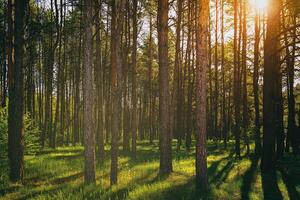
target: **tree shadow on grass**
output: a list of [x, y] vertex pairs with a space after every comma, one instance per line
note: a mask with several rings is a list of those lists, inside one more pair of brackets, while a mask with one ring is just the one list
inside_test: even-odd
[[[53, 179], [46, 183], [49, 184], [49, 187], [53, 186], [55, 188], [38, 191], [33, 191], [23, 194], [22, 193], [20, 197], [17, 197], [17, 199], [25, 199], [32, 198], [39, 195], [44, 194], [52, 193], [56, 191], [57, 190], [62, 189], [64, 185], [79, 178], [83, 176], [83, 172], [80, 172], [67, 176]], [[49, 179], [42, 178], [32, 177], [34, 178], [25, 179], [23, 185], [24, 186], [16, 186], [14, 185], [10, 187], [4, 189], [0, 191], [0, 194], [7, 195], [17, 192], [21, 187], [36, 188], [37, 188], [45, 184], [43, 181], [45, 181]]]
[[256, 172], [259, 160], [255, 155], [251, 155], [250, 157], [251, 161], [251, 165], [249, 169], [245, 172], [243, 177], [241, 189], [241, 196], [243, 200], [249, 200], [250, 197], [249, 196], [251, 190], [252, 184], [255, 179], [255, 172]]
[[50, 159], [57, 160], [62, 160], [69, 161], [80, 158], [83, 158], [84, 154], [83, 156], [83, 153], [78, 153], [74, 154], [70, 154], [62, 155], [57, 155], [50, 157]]
[[277, 179], [276, 171], [272, 172], [266, 173], [261, 173], [262, 183], [264, 199], [267, 200], [282, 200], [283, 198], [283, 197], [280, 190], [278, 186]]
[[213, 176], [212, 177], [210, 181], [211, 183], [215, 183], [217, 186], [221, 184], [222, 182], [226, 180], [227, 177], [233, 166], [233, 161], [231, 160], [229, 160], [224, 167]]
[[3, 188], [1, 188], [0, 191], [0, 197], [10, 193], [14, 193], [15, 192], [19, 190], [17, 189], [19, 189], [23, 186], [19, 185], [14, 185], [9, 187]]
[[83, 149], [79, 148], [61, 148], [57, 149], [47, 149], [36, 152], [35, 155], [42, 155], [54, 153], [79, 153], [83, 152]]
[[49, 182], [52, 184], [62, 184], [73, 181], [79, 178], [83, 177], [83, 172], [80, 172], [73, 174], [69, 176], [62, 177], [54, 179]]
[[296, 187], [297, 183], [300, 183], [300, 180], [293, 178], [291, 174], [288, 173], [290, 172], [282, 168], [280, 170], [282, 177], [284, 183], [287, 189], [290, 200], [299, 200], [300, 198], [299, 192], [297, 191]]
[[128, 183], [125, 187], [118, 188], [117, 190], [112, 192], [111, 188], [106, 189], [104, 193], [106, 194], [102, 196], [97, 196], [97, 194], [95, 194], [93, 198], [89, 198], [92, 199], [99, 199], [99, 198], [104, 200], [105, 199], [111, 200], [112, 199], [125, 200], [128, 195], [129, 192], [133, 190], [134, 190], [136, 185], [140, 185], [139, 186], [148, 184], [156, 182], [160, 180], [160, 178], [157, 174], [156, 176], [154, 175], [158, 173], [155, 171], [157, 170], [149, 170], [147, 174], [138, 178], [135, 178]]
[[158, 193], [154, 192], [150, 193], [145, 199], [149, 199], [153, 200], [160, 199], [172, 200], [179, 199], [191, 200], [208, 199], [213, 199], [212, 194], [210, 190], [206, 191], [200, 189], [202, 188], [197, 188], [195, 182], [195, 178], [190, 178], [186, 183], [180, 184], [175, 185], [170, 188], [166, 188], [159, 192]]
[[40, 191], [36, 191], [24, 194], [23, 194], [20, 196], [15, 199], [17, 200], [24, 200], [31, 199], [38, 196], [43, 194], [44, 195], [49, 195], [54, 193], [59, 190], [63, 188], [63, 185], [60, 185], [60, 186], [49, 189], [44, 190]]
[[[232, 167], [233, 162], [232, 158], [231, 158], [234, 153], [232, 152], [227, 156], [218, 160], [218, 161], [213, 162], [212, 164], [208, 169], [208, 173], [209, 177], [213, 177], [210, 180], [211, 183], [216, 183], [220, 181], [223, 176], [226, 176], [226, 173], [229, 173]], [[228, 160], [225, 166], [220, 170], [219, 171], [217, 170], [219, 165], [226, 160]]]

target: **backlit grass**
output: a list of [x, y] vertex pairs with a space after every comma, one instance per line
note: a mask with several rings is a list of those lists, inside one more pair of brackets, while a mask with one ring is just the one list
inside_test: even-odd
[[174, 140], [173, 163], [174, 172], [168, 177], [158, 177], [159, 159], [159, 153], [157, 144], [151, 145], [146, 142], [139, 143], [137, 160], [132, 160], [128, 153], [119, 152], [119, 166], [118, 185], [110, 187], [109, 182], [109, 177], [110, 163], [108, 146], [107, 145], [106, 158], [102, 166], [97, 162], [97, 183], [94, 185], [84, 185], [83, 178], [83, 147], [66, 147], [55, 150], [46, 150], [35, 155], [25, 156], [25, 176], [22, 184], [12, 184], [7, 181], [7, 166], [6, 161], [1, 160], [0, 193], [0, 199], [61, 199], [65, 200], [84, 199], [114, 199], [118, 200], [129, 199], [149, 199], [153, 200], [166, 199], [174, 200], [199, 199], [296, 199], [300, 199], [299, 195], [300, 191], [300, 161], [291, 155], [287, 155], [285, 160], [276, 173], [272, 174], [261, 175], [259, 168], [260, 161], [252, 155], [245, 156], [240, 160], [235, 159], [232, 148], [234, 144], [230, 144], [228, 150], [224, 150], [221, 144], [217, 146], [213, 143], [208, 143], [208, 169], [210, 186], [210, 190], [205, 193], [195, 187], [194, 180], [195, 169], [194, 166], [194, 148], [188, 154], [183, 148], [180, 152], [176, 152], [176, 144]]

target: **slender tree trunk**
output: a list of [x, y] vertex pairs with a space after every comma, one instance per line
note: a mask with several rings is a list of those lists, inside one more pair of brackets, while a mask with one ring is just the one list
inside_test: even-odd
[[133, 37], [132, 56], [132, 107], [133, 105], [132, 114], [132, 157], [135, 158], [136, 158], [136, 150], [137, 130], [138, 123], [137, 115], [137, 103], [138, 105], [137, 98], [137, 87], [136, 72], [137, 52], [137, 18], [136, 14], [137, 10], [137, 1], [139, 0], [133, 0]]
[[218, 139], [219, 137], [218, 118], [218, 112], [219, 102], [218, 98], [219, 94], [219, 83], [218, 78], [219, 80], [218, 69], [218, 30], [218, 17], [219, 19], [218, 12], [218, 1], [220, 0], [215, 0], [215, 10], [216, 8], [215, 15], [215, 21], [216, 19], [215, 26], [215, 59], [214, 57], [215, 64], [214, 62], [215, 68], [215, 78], [214, 76], [215, 81], [214, 100], [214, 139]]
[[235, 146], [235, 152], [237, 157], [240, 158], [240, 108], [239, 104], [240, 90], [238, 84], [239, 86], [239, 69], [238, 64], [239, 66], [238, 60], [238, 56], [239, 52], [237, 48], [237, 35], [238, 29], [237, 24], [238, 18], [237, 13], [238, 15], [238, 4], [237, 0], [234, 0], [234, 107], [235, 119], [234, 126]]
[[104, 158], [104, 144], [103, 113], [103, 78], [104, 80], [103, 73], [102, 59], [101, 44], [101, 32], [100, 28], [101, 12], [101, 8], [102, 4], [101, 0], [98, 0], [96, 4], [95, 5], [95, 14], [96, 36], [96, 45], [95, 43], [96, 48], [95, 69], [96, 79], [97, 77], [96, 82], [97, 106], [97, 123], [96, 121], [97, 129], [97, 133], [96, 137], [97, 141], [97, 157], [99, 158], [100, 162], [103, 162]]
[[[79, 143], [80, 139], [80, 116], [79, 117], [80, 111], [80, 84], [81, 64], [81, 58], [82, 54], [81, 50], [82, 46], [82, 21], [83, 23], [82, 16], [82, 11], [80, 11], [80, 20], [79, 24], [80, 24], [79, 30], [80, 30], [78, 41], [78, 62], [75, 67], [74, 81], [75, 88], [73, 89], [75, 90], [74, 93], [74, 117], [73, 140], [73, 145]], [[81, 5], [80, 5], [81, 7], [83, 6]]]
[[84, 14], [85, 18], [84, 37], [84, 57], [85, 55], [84, 64], [83, 89], [84, 107], [83, 124], [84, 136], [84, 140], [85, 152], [84, 150], [85, 158], [85, 183], [95, 183], [95, 136], [94, 132], [93, 109], [94, 96], [93, 93], [93, 60], [92, 29], [93, 17], [92, 0], [85, 0], [85, 5]]
[[198, 187], [205, 190], [208, 189], [207, 164], [206, 138], [206, 86], [206, 68], [208, 65], [208, 51], [207, 53], [208, 43], [207, 39], [208, 37], [208, 31], [209, 21], [208, 23], [209, 15], [209, 0], [199, 0], [198, 3], [197, 15], [196, 40], [196, 103], [196, 159], [196, 180]]
[[242, 72], [243, 78], [242, 76], [243, 84], [243, 89], [242, 87], [243, 94], [242, 98], [243, 104], [243, 134], [246, 147], [247, 151], [247, 156], [250, 152], [250, 148], [248, 135], [247, 131], [248, 131], [249, 118], [248, 113], [248, 101], [247, 96], [248, 98], [247, 85], [247, 12], [246, 7], [247, 9], [246, 2], [247, 4], [246, 0], [242, 1], [244, 2], [240, 2], [244, 5], [242, 6], [243, 10], [243, 25], [242, 38], [243, 42], [242, 49]]
[[[209, 77], [209, 102], [208, 100], [209, 108], [208, 114], [209, 112], [209, 120], [208, 125], [209, 123], [208, 130], [208, 136], [210, 140], [212, 138], [214, 133], [215, 133], [214, 126], [215, 122], [214, 124], [213, 111], [214, 113], [213, 108], [214, 101], [213, 94], [213, 86], [212, 82], [213, 78], [212, 73], [212, 47], [211, 42], [212, 38], [210, 33], [208, 37], [209, 49], [209, 67], [208, 71]], [[211, 32], [211, 18], [209, 14], [209, 32]]]
[[[66, 10], [66, 6], [64, 6], [63, 10], [61, 7], [61, 16], [62, 14], [61, 21], [62, 25], [61, 26], [61, 34], [63, 34], [63, 42], [64, 40], [63, 47], [63, 65], [61, 73], [62, 81], [60, 84], [61, 90], [61, 100], [60, 98], [61, 104], [60, 123], [60, 131], [62, 138], [62, 143], [64, 146], [65, 142], [65, 116], [66, 118], [65, 111], [65, 100], [66, 94], [65, 96], [66, 90], [66, 78], [67, 80], [66, 71], [67, 67], [66, 50], [68, 41], [68, 37], [66, 36], [66, 32], [64, 28], [65, 26]], [[61, 6], [63, 3], [63, 1], [61, 0]]]
[[124, 15], [124, 28], [123, 39], [124, 39], [123, 46], [123, 61], [122, 59], [123, 67], [123, 149], [126, 153], [130, 151], [130, 133], [129, 106], [129, 87], [128, 78], [130, 70], [129, 60], [129, 56], [130, 42], [130, 17], [131, 13], [130, 8], [130, 4], [128, 0], [126, 0], [126, 9]]
[[122, 80], [122, 64], [121, 60], [122, 55], [121, 50], [121, 40], [120, 36], [123, 25], [123, 11], [125, 4], [125, 0], [113, 0], [112, 5], [112, 13], [111, 26], [112, 30], [111, 43], [111, 76], [112, 98], [112, 117], [111, 122], [112, 120], [111, 141], [111, 165], [110, 184], [112, 185], [117, 184], [118, 165], [119, 133], [120, 126], [119, 125], [119, 113], [121, 110], [121, 104], [122, 86], [121, 88]]
[[153, 102], [154, 101], [153, 96], [153, 85], [152, 81], [153, 67], [153, 45], [152, 47], [153, 39], [153, 34], [152, 36], [153, 29], [152, 16], [150, 12], [150, 20], [149, 24], [150, 28], [149, 34], [149, 67], [148, 76], [149, 94], [149, 114], [150, 132], [150, 144], [153, 144], [154, 136], [154, 128], [153, 124], [155, 120], [153, 119], [154, 117], [154, 111], [156, 111], [152, 108], [154, 107]]
[[171, 102], [170, 117], [170, 127], [171, 137], [175, 136], [177, 139], [179, 144], [180, 137], [179, 139], [179, 131], [177, 128], [177, 117], [178, 119], [177, 113], [177, 109], [178, 109], [177, 105], [179, 89], [179, 71], [181, 59], [180, 45], [181, 27], [182, 6], [182, 0], [178, 0], [177, 3], [177, 13], [176, 30], [175, 59], [174, 65], [173, 86], [173, 90]]
[[259, 101], [259, 56], [260, 32], [260, 26], [259, 13], [256, 9], [255, 20], [255, 35], [254, 54], [254, 61], [253, 80], [253, 86], [254, 98], [255, 118], [255, 144], [255, 155], [259, 155], [261, 151], [261, 145], [260, 126], [261, 128], [260, 121]]
[[192, 137], [191, 139], [192, 132], [191, 134], [192, 128], [192, 96], [193, 92], [192, 79], [191, 75], [192, 77], [191, 54], [191, 39], [192, 39], [191, 35], [193, 34], [192, 30], [193, 26], [192, 28], [191, 18], [193, 17], [193, 11], [194, 9], [192, 5], [191, 1], [188, 1], [188, 30], [187, 49], [187, 57], [186, 61], [188, 77], [187, 95], [186, 124], [186, 137], [185, 139], [187, 151], [190, 151]]
[[169, 119], [169, 80], [168, 57], [168, 10], [169, 12], [168, 0], [158, 0], [158, 16], [157, 20], [158, 34], [159, 63], [159, 100], [160, 128], [160, 174], [168, 174], [172, 172], [172, 154], [171, 137]]
[[[221, 61], [222, 79], [222, 133], [224, 141], [224, 147], [226, 150], [227, 146], [227, 139], [228, 131], [226, 113], [226, 98], [225, 73], [225, 53], [224, 28], [224, 0], [221, 0], [221, 44], [222, 42], [221, 47], [222, 56]], [[227, 109], [229, 109], [228, 107]]]

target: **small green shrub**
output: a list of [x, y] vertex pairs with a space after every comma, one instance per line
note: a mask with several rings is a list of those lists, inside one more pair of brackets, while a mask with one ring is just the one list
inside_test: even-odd
[[7, 152], [7, 145], [8, 137], [7, 132], [8, 128], [7, 115], [7, 109], [0, 108], [0, 159], [6, 158]]
[[[39, 148], [39, 142], [40, 130], [38, 126], [36, 124], [33, 119], [32, 119], [27, 115], [25, 113], [24, 118], [24, 126], [25, 130], [24, 134], [25, 154], [34, 154]], [[0, 159], [3, 159], [7, 157], [7, 153], [8, 133], [8, 113], [6, 108], [0, 108]]]

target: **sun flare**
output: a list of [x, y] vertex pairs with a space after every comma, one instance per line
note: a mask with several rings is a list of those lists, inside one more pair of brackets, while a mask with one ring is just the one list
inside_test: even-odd
[[250, 0], [251, 6], [256, 9], [260, 10], [264, 10], [267, 8], [268, 4], [268, 1], [270, 0]]

